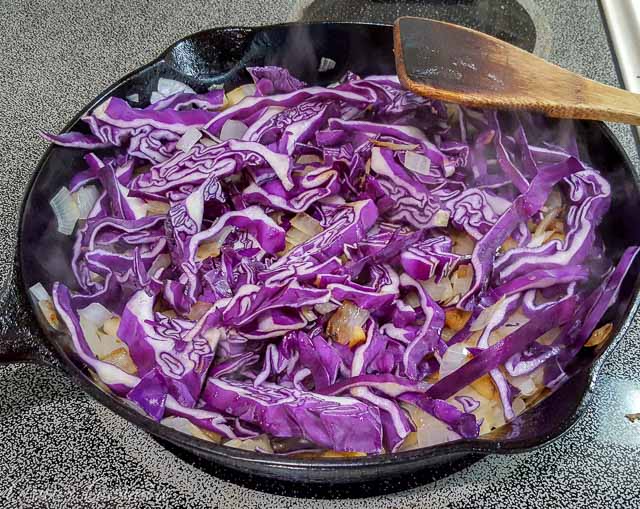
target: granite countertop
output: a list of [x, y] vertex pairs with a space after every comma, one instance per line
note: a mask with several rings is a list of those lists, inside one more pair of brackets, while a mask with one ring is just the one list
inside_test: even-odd
[[[424, 507], [561, 507], [569, 503], [576, 507], [634, 507], [640, 504], [640, 475], [637, 460], [640, 449], [640, 423], [630, 424], [624, 414], [640, 411], [640, 358], [637, 347], [640, 336], [640, 320], [636, 320], [624, 342], [607, 360], [594, 388], [595, 396], [585, 416], [561, 439], [537, 451], [516, 456], [488, 457], [451, 476], [419, 488], [385, 496], [345, 500], [307, 500], [260, 493], [217, 479], [181, 461], [146, 435], [85, 395], [55, 369], [26, 364], [0, 366], [0, 505], [24, 507], [231, 507], [291, 508]], [[0, 55], [3, 65], [0, 74], [0, 274], [8, 275], [15, 241], [20, 200], [28, 180], [46, 145], [35, 133], [41, 129], [57, 132], [79, 109], [116, 79], [156, 57], [168, 44], [195, 31], [218, 25], [256, 25], [295, 20], [309, 0], [247, 0], [235, 2], [192, 0], [86, 2], [74, 0], [15, 2], [1, 1], [0, 33], [4, 35]], [[544, 51], [552, 61], [605, 83], [618, 84], [596, 2], [589, 0], [522, 0], [537, 16], [545, 34]], [[613, 126], [637, 167], [638, 159], [629, 128]]]

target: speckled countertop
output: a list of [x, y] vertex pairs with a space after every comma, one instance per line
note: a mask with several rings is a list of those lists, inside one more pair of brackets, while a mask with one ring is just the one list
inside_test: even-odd
[[[625, 341], [608, 359], [594, 389], [596, 395], [585, 417], [562, 439], [538, 451], [517, 456], [487, 458], [462, 471], [424, 487], [380, 497], [345, 500], [309, 500], [263, 494], [215, 478], [179, 460], [142, 432], [90, 399], [56, 370], [24, 364], [0, 367], [0, 507], [259, 507], [264, 508], [451, 507], [624, 507], [640, 507], [640, 423], [631, 424], [623, 415], [640, 411], [640, 321], [636, 321]], [[14, 2], [1, 0], [0, 98], [0, 274], [7, 275], [14, 246], [20, 198], [31, 173], [46, 145], [36, 137], [37, 129], [56, 131], [94, 96], [113, 81], [150, 60], [173, 41], [198, 30], [218, 25], [256, 25], [293, 20], [302, 13], [302, 4], [293, 0], [250, 0], [231, 2], [213, 0], [88, 2], [73, 0]], [[592, 0], [521, 0], [533, 13], [541, 36], [537, 48], [555, 62], [605, 83], [616, 84], [615, 74], [596, 2]], [[628, 127], [613, 126], [637, 167], [638, 159]], [[365, 8], [351, 12], [372, 22]]]

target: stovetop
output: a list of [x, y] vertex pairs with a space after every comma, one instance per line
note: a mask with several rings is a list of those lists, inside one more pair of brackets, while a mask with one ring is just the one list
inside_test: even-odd
[[302, 0], [298, 6], [297, 19], [305, 21], [348, 21], [352, 22], [369, 21], [392, 24], [398, 16], [418, 16], [452, 22], [490, 34], [529, 51], [534, 51], [537, 39], [536, 21], [539, 26], [543, 24], [543, 18], [530, 12], [516, 0], [434, 0], [428, 1], [362, 0], [355, 2], [345, 2], [341, 0]]
[[[594, 388], [595, 397], [587, 413], [565, 437], [537, 451], [516, 456], [491, 456], [423, 486], [395, 493], [390, 492], [418, 485], [427, 479], [416, 479], [389, 486], [365, 487], [347, 492], [331, 488], [320, 494], [331, 501], [287, 497], [305, 495], [288, 486], [242, 480], [225, 471], [213, 476], [180, 459], [145, 434], [86, 396], [57, 370], [31, 365], [0, 366], [0, 505], [23, 507], [298, 507], [511, 507], [600, 506], [635, 507], [640, 499], [640, 476], [637, 459], [640, 448], [640, 423], [632, 424], [624, 415], [640, 411], [640, 356], [636, 353], [640, 334], [639, 319], [621, 346], [610, 355]], [[0, 77], [0, 274], [8, 274], [14, 246], [20, 199], [31, 172], [47, 145], [36, 136], [37, 129], [58, 131], [73, 114], [110, 83], [153, 58], [176, 39], [211, 26], [268, 24], [299, 19], [388, 22], [399, 13], [436, 17], [486, 30], [594, 79], [611, 84], [618, 84], [597, 5], [589, 0], [415, 0], [392, 2], [385, 0], [245, 0], [231, 5], [223, 0], [201, 1], [128, 2], [121, 0], [96, 4], [71, 0], [42, 0], [28, 3], [4, 3], [0, 29], [9, 43], [0, 48], [3, 67]], [[612, 126], [638, 168], [638, 156], [628, 127]]]

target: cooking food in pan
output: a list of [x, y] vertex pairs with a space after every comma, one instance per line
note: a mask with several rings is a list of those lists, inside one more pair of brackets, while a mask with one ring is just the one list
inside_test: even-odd
[[102, 385], [157, 421], [201, 438], [257, 452], [303, 456], [355, 456], [420, 448], [460, 438], [474, 438], [504, 425], [569, 379], [565, 368], [583, 348], [598, 348], [607, 342], [613, 325], [602, 322], [639, 248], [629, 247], [618, 260], [610, 259], [597, 229], [611, 202], [610, 185], [598, 170], [580, 159], [572, 132], [531, 114], [472, 110], [423, 98], [403, 89], [395, 76], [347, 76], [328, 87], [308, 85], [277, 66], [247, 69], [254, 82], [227, 92], [217, 88], [198, 94], [181, 82], [161, 78], [149, 104], [139, 104], [139, 96], [111, 97], [85, 117], [86, 131], [44, 136], [56, 144], [86, 151], [86, 167], [51, 199], [60, 234], [74, 235], [73, 268], [77, 285], [32, 286], [32, 293], [52, 326], [70, 332], [76, 352]]

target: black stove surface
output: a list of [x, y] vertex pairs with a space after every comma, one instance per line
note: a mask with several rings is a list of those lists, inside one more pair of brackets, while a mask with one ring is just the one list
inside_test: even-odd
[[531, 52], [533, 51], [536, 43], [536, 28], [533, 20], [525, 8], [516, 0], [359, 0], [355, 1], [335, 0], [313, 0], [302, 11], [301, 21], [323, 21], [366, 22], [392, 24], [399, 16], [417, 16], [455, 23], [487, 33]]

